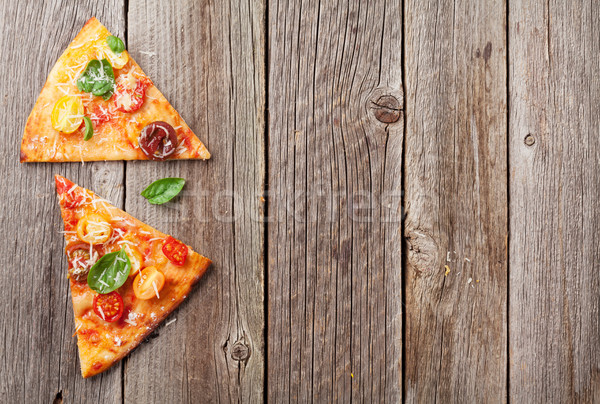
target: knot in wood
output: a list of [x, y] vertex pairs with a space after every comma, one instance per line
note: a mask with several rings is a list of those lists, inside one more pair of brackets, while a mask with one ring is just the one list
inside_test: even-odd
[[394, 123], [398, 121], [400, 117], [401, 111], [400, 104], [399, 100], [395, 97], [391, 95], [382, 95], [374, 102], [372, 102], [372, 108], [375, 116], [378, 121], [389, 124], [390, 123]]
[[524, 141], [525, 145], [530, 146], [531, 146], [535, 143], [535, 139], [533, 135], [531, 134], [527, 134], [524, 139]]
[[435, 241], [426, 231], [418, 229], [413, 230], [407, 230], [407, 234], [405, 238], [409, 265], [414, 270], [417, 277], [428, 274], [431, 275], [432, 269], [436, 267], [438, 262], [438, 247]]
[[250, 351], [248, 346], [242, 342], [241, 341], [237, 341], [232, 347], [231, 356], [232, 359], [238, 361], [246, 361], [249, 357], [250, 355]]

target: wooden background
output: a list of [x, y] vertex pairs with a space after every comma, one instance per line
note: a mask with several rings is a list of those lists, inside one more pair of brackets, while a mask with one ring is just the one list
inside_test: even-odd
[[[0, 247], [0, 397], [7, 402], [201, 403], [206, 402], [600, 402], [600, 216], [598, 212], [600, 156], [600, 6], [596, 2], [541, 0], [344, 0], [184, 1], [132, 0], [43, 2], [0, 0], [0, 117], [0, 213], [4, 237]], [[112, 369], [87, 381], [80, 377], [59, 212], [52, 179], [57, 172], [94, 191], [146, 222], [187, 242], [215, 262], [186, 302], [144, 344]], [[87, 19], [93, 15], [125, 41], [131, 54], [209, 148], [214, 158], [206, 162], [100, 162], [81, 164], [18, 164], [18, 152], [24, 123], [53, 64]], [[173, 174], [189, 180], [184, 194], [175, 203], [151, 207], [138, 194], [149, 181]]]

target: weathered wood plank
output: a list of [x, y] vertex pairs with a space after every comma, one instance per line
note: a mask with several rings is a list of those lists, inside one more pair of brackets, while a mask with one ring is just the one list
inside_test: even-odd
[[[272, 402], [398, 402], [401, 398], [401, 181], [403, 118], [400, 110], [403, 102], [401, 62], [401, 1], [327, 1], [270, 1], [269, 6], [269, 119], [268, 330], [268, 399]], [[378, 107], [375, 103], [386, 104], [381, 95], [391, 95], [387, 102], [391, 108]], [[376, 120], [387, 112], [388, 124]]]
[[[212, 160], [156, 163], [136, 162], [127, 164], [126, 207], [128, 212], [188, 243], [215, 262], [184, 304], [171, 316], [176, 322], [157, 331], [160, 336], [141, 347], [128, 359], [125, 371], [125, 402], [257, 402], [262, 400], [264, 375], [264, 225], [260, 220], [266, 175], [264, 141], [264, 8], [260, 1], [245, 2], [145, 1], [132, 0], [129, 4], [128, 21], [129, 48], [133, 56], [212, 152]], [[180, 176], [188, 180], [183, 195], [174, 202], [161, 206], [151, 206], [138, 194], [150, 181], [169, 176]]]
[[3, 338], [2, 361], [0, 376], [0, 395], [8, 402], [51, 402], [60, 395], [65, 402], [121, 402], [121, 365], [117, 366], [97, 377], [85, 381], [81, 376], [74, 329], [73, 312], [68, 284], [64, 250], [63, 225], [56, 197], [53, 175], [59, 173], [86, 187], [93, 189], [120, 207], [123, 203], [123, 163], [49, 164], [20, 164], [18, 152], [25, 122], [51, 68], [65, 48], [83, 26], [87, 19], [94, 15], [116, 35], [123, 35], [125, 26], [123, 1], [96, 2], [91, 1], [25, 2], [1, 1], [0, 26], [3, 67], [0, 79], [0, 115], [4, 118], [0, 132], [0, 164], [2, 175], [0, 180], [1, 208], [0, 222], [7, 239], [0, 246], [0, 291], [0, 334]]
[[600, 320], [599, 223], [598, 202], [600, 195], [597, 173], [600, 169], [598, 129], [600, 125], [600, 9], [596, 2], [571, 2], [525, 0], [509, 3], [510, 88], [510, 210], [511, 214], [509, 335], [510, 339], [510, 398], [512, 402], [600, 402]]
[[405, 395], [407, 402], [506, 402], [507, 292], [507, 188], [506, 137], [507, 127], [505, 1], [409, 1], [405, 5], [406, 81], [405, 204], [406, 212], [405, 233], [408, 251], [408, 261], [406, 270]]

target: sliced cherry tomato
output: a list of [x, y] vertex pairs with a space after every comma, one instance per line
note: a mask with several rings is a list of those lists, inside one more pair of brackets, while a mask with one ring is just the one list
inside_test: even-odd
[[102, 320], [109, 322], [113, 322], [121, 318], [124, 308], [123, 300], [119, 293], [115, 291], [107, 294], [99, 294], [95, 296], [93, 303], [93, 310]]
[[163, 288], [165, 281], [164, 274], [155, 267], [151, 266], [144, 269], [137, 275], [133, 282], [133, 290], [136, 297], [142, 300], [147, 300], [155, 297], [159, 298], [159, 291]]
[[188, 249], [186, 245], [177, 240], [170, 236], [165, 240], [162, 250], [166, 257], [172, 262], [176, 265], [181, 266], [185, 263], [188, 253]]
[[84, 111], [83, 103], [79, 97], [65, 95], [56, 102], [51, 113], [51, 122], [54, 129], [64, 133], [71, 133], [78, 129], [83, 121]]
[[117, 110], [124, 112], [133, 112], [139, 109], [142, 105], [144, 101], [145, 91], [149, 84], [148, 80], [139, 80], [130, 73], [126, 74], [123, 74], [118, 77], [116, 81], [116, 89], [114, 97], [114, 104]]
[[76, 228], [78, 238], [85, 243], [94, 244], [101, 244], [106, 242], [112, 236], [112, 227], [105, 218], [100, 215], [94, 213], [90, 213], [79, 220]]
[[97, 52], [101, 57], [108, 59], [113, 68], [118, 69], [122, 69], [127, 63], [129, 59], [128, 54], [125, 50], [119, 54], [117, 54], [111, 50], [107, 43], [106, 38], [100, 39], [94, 44]]
[[[87, 276], [93, 264], [90, 254], [90, 245], [82, 242], [71, 242], [66, 248], [66, 252], [69, 262], [69, 267], [68, 269], [69, 277], [78, 282], [87, 282]], [[92, 256], [96, 252], [94, 247], [91, 248]]]
[[128, 243], [124, 243], [122, 248], [124, 249], [129, 258], [131, 265], [130, 273], [129, 276], [132, 276], [138, 274], [144, 262], [144, 259], [139, 249], [135, 246]]

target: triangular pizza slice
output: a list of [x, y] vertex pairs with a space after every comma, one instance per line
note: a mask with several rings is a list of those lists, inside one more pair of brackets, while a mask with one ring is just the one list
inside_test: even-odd
[[95, 375], [105, 370], [125, 356], [133, 349], [169, 315], [188, 295], [192, 287], [205, 272], [211, 261], [195, 252], [188, 246], [172, 237], [158, 231], [112, 205], [92, 192], [76, 185], [63, 177], [56, 175], [55, 180], [65, 229], [66, 251], [68, 262], [68, 275], [71, 291], [82, 374], [84, 378]]
[[122, 160], [209, 159], [210, 154], [204, 145], [191, 130], [181, 117], [127, 52], [121, 39], [114, 37], [96, 18], [91, 18], [60, 57], [51, 71], [26, 124], [21, 146], [20, 162], [46, 162]]

